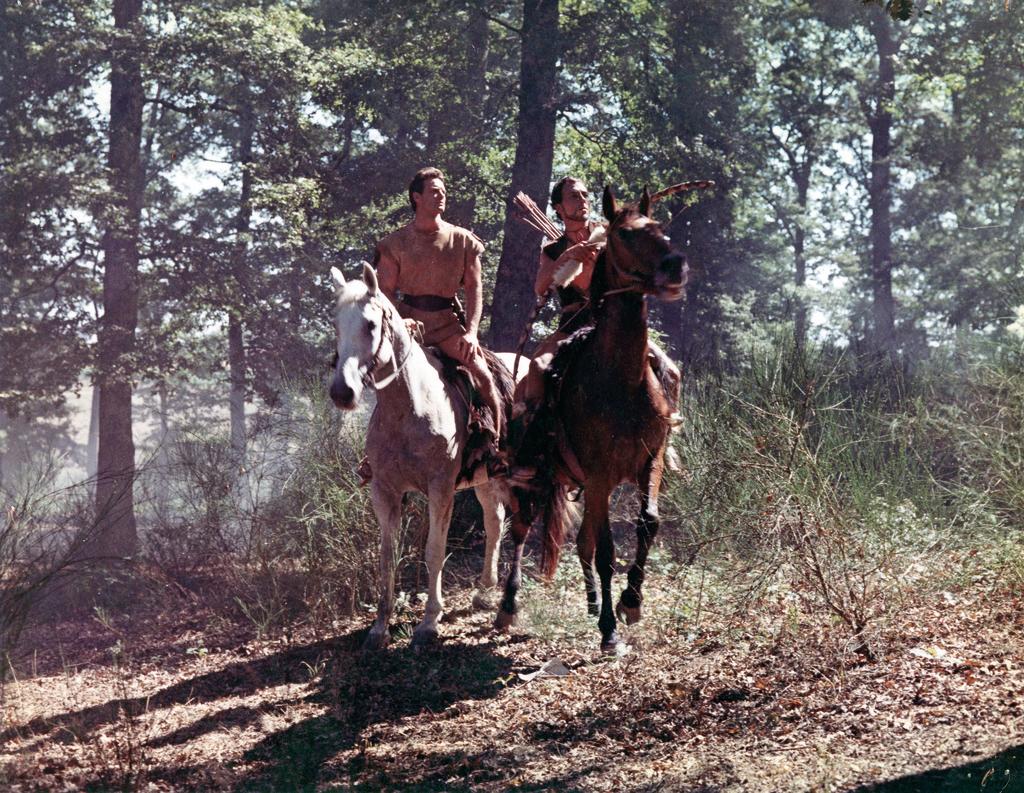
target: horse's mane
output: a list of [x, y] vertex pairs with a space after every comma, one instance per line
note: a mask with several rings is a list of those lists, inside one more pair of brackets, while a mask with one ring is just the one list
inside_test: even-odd
[[608, 282], [607, 245], [600, 252], [596, 258], [591, 280], [589, 291], [589, 295], [592, 311], [599, 311], [603, 306], [603, 299], [605, 292], [609, 289]]

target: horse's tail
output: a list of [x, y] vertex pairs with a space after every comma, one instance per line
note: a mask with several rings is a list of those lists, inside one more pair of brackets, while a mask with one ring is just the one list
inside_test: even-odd
[[575, 504], [568, 499], [569, 487], [556, 482], [551, 486], [551, 492], [543, 512], [543, 537], [541, 569], [543, 576], [550, 580], [554, 574], [558, 564], [561, 550], [569, 527], [575, 516], [576, 511]]

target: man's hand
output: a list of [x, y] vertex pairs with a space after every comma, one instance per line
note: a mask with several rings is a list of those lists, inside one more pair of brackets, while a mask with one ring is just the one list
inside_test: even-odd
[[585, 266], [593, 265], [602, 246], [601, 244], [584, 241], [571, 246], [559, 256], [556, 262], [556, 266], [560, 266], [568, 260], [578, 261]]
[[481, 350], [476, 331], [468, 331], [458, 339], [458, 348], [460, 353], [467, 360], [477, 357], [481, 354]]

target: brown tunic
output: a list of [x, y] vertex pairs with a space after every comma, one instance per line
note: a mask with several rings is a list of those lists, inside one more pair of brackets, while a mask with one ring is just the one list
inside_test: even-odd
[[[484, 250], [484, 245], [472, 232], [440, 220], [440, 230], [428, 233], [418, 231], [410, 224], [402, 227], [384, 238], [378, 245], [378, 251], [398, 264], [397, 288], [404, 295], [416, 296], [433, 295], [445, 298], [454, 298], [462, 285], [466, 269]], [[452, 307], [435, 312], [418, 309], [400, 302], [398, 308], [401, 316], [421, 321], [424, 326], [424, 345], [436, 344], [465, 330]]]

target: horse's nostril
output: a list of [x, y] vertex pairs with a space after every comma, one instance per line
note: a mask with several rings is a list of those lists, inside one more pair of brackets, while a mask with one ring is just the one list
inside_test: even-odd
[[333, 402], [340, 407], [350, 406], [354, 400], [354, 393], [353, 389], [343, 382], [335, 380], [330, 387], [330, 395]]
[[672, 280], [677, 281], [681, 279], [685, 270], [685, 257], [678, 253], [668, 253], [661, 261], [659, 265], [659, 269], [663, 275]]

